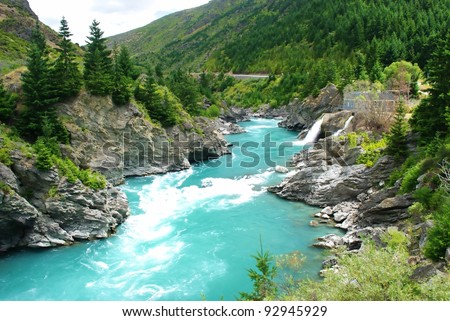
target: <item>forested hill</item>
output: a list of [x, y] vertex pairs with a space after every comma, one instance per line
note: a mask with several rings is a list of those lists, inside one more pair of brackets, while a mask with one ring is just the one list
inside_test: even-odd
[[58, 40], [56, 32], [47, 26], [39, 22], [37, 15], [32, 10], [27, 0], [0, 0], [0, 75], [4, 74], [18, 67], [25, 65], [27, 52], [35, 25], [38, 21], [48, 42], [53, 46]]
[[344, 1], [324, 0], [213, 0], [199, 8], [182, 11], [162, 18], [144, 27], [110, 38], [119, 44], [126, 44], [139, 62], [144, 64], [161, 60], [168, 66], [183, 67], [196, 71], [207, 69], [211, 71], [262, 72], [280, 73], [308, 71], [314, 75], [314, 69], [332, 68], [328, 73], [338, 72], [340, 77], [348, 77], [343, 70], [353, 68], [358, 73], [376, 78], [380, 68], [402, 59], [418, 63], [422, 68], [426, 62], [437, 38], [447, 29], [450, 12], [450, 0], [348, 0]]

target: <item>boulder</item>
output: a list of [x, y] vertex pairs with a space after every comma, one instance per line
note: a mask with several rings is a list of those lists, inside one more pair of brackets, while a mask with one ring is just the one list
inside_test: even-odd
[[331, 207], [327, 207], [325, 208], [320, 212], [323, 214], [329, 215], [329, 216], [333, 214], [333, 211]]
[[338, 263], [338, 258], [335, 256], [329, 256], [331, 257], [327, 257], [322, 263], [322, 268], [324, 269], [328, 269], [332, 267], [337, 265]]
[[410, 278], [413, 280], [417, 281], [422, 282], [426, 281], [436, 275], [443, 273], [439, 270], [446, 268], [443, 264], [427, 264], [429, 265], [421, 266], [419, 267], [414, 270], [413, 273]]
[[250, 120], [249, 110], [247, 109], [236, 107], [231, 107], [226, 109], [225, 109], [221, 116], [219, 117], [222, 119], [226, 122], [235, 123], [239, 122], [248, 121]]
[[348, 218], [349, 214], [348, 212], [344, 212], [341, 211], [334, 213], [333, 218], [335, 222], [340, 223], [344, 221]]
[[363, 203], [360, 209], [360, 214], [358, 223], [360, 227], [380, 225], [390, 225], [399, 221], [409, 218], [410, 216], [408, 209], [414, 202], [413, 196], [409, 194], [403, 195], [396, 195], [397, 189], [395, 188], [388, 189], [385, 189], [370, 195], [367, 201]]
[[318, 248], [331, 249], [337, 248], [339, 246], [344, 244], [343, 241], [342, 237], [340, 237], [334, 234], [330, 234], [323, 237], [318, 238], [318, 242], [314, 243], [313, 246]]
[[287, 106], [283, 106], [276, 108], [273, 107], [268, 104], [264, 104], [266, 105], [261, 106], [254, 115], [257, 117], [260, 117], [270, 119], [280, 119], [282, 120], [288, 117], [289, 113], [287, 109]]
[[289, 169], [283, 166], [277, 165], [275, 168], [275, 172], [280, 173], [281, 173], [285, 174], [289, 172]]

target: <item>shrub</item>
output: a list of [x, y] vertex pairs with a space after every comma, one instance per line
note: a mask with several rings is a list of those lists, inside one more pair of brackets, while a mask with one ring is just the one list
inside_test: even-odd
[[418, 183], [418, 178], [425, 173], [424, 162], [421, 162], [411, 167], [405, 172], [399, 192], [401, 194], [403, 194], [411, 192], [415, 189]]
[[423, 204], [419, 202], [414, 202], [408, 209], [408, 213], [415, 216], [423, 216], [425, 213], [426, 215], [426, 209]]
[[262, 301], [268, 299], [275, 298], [277, 291], [277, 286], [274, 280], [275, 276], [276, 278], [277, 270], [273, 263], [273, 258], [268, 251], [264, 252], [261, 247], [261, 251], [255, 256], [257, 271], [253, 269], [248, 269], [248, 274], [253, 283], [253, 292], [249, 293], [244, 292], [240, 292], [240, 301]]
[[431, 205], [430, 203], [432, 199], [433, 193], [433, 191], [428, 187], [423, 187], [416, 190], [413, 195], [416, 200], [422, 204], [427, 208], [430, 209]]
[[13, 192], [12, 188], [4, 182], [0, 180], [0, 191], [1, 191], [8, 195], [12, 194]]
[[79, 173], [79, 178], [84, 185], [89, 187], [95, 190], [104, 189], [106, 186], [106, 182], [107, 184], [105, 177], [101, 174], [93, 171], [89, 169], [85, 170], [81, 170]]
[[427, 242], [424, 249], [424, 254], [429, 258], [434, 260], [438, 260], [442, 259], [445, 255], [446, 250], [450, 245], [450, 202], [448, 196], [444, 205], [433, 214], [434, 221], [434, 225], [428, 233], [428, 237]]
[[215, 105], [211, 105], [205, 112], [205, 116], [211, 118], [216, 118], [220, 116], [221, 112], [219, 107]]
[[13, 163], [12, 159], [10, 155], [10, 151], [6, 148], [0, 148], [0, 162], [7, 166], [11, 166]]
[[66, 177], [68, 182], [73, 184], [77, 181], [79, 176], [80, 170], [70, 159], [59, 159], [61, 158], [57, 159], [57, 164], [60, 176]]
[[363, 141], [361, 145], [365, 152], [358, 157], [357, 162], [359, 164], [363, 164], [368, 167], [372, 167], [383, 155], [383, 151], [387, 145], [385, 137], [379, 140], [372, 140], [367, 136], [363, 136]]
[[[364, 242], [361, 251], [357, 254], [345, 252], [338, 256], [338, 272], [331, 270], [325, 271], [323, 281], [314, 281], [308, 280], [298, 283], [289, 295], [281, 297], [280, 300], [315, 301], [327, 300], [334, 301], [388, 301], [431, 300], [449, 300], [450, 282], [448, 276], [436, 276], [423, 284], [414, 282], [410, 277], [416, 267], [408, 264], [409, 255], [406, 249], [406, 237], [400, 232], [392, 230], [382, 237], [389, 245], [385, 248], [377, 248], [373, 241]], [[436, 292], [430, 285], [437, 285]]]

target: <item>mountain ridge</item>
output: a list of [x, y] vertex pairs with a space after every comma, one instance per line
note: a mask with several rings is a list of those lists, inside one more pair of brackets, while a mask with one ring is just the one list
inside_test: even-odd
[[[428, 53], [432, 50], [421, 50], [433, 47], [435, 37], [439, 37], [448, 24], [446, 17], [450, 12], [450, 1], [431, 2], [426, 0], [402, 1], [393, 2], [385, 0], [376, 2], [369, 0], [352, 0], [345, 3], [335, 3], [331, 1], [249, 0], [216, 0], [202, 6], [168, 15], [143, 27], [109, 38], [110, 42], [127, 45], [138, 62], [142, 64], [152, 64], [160, 62], [174, 68], [182, 67], [194, 71], [200, 71], [269, 72], [273, 73], [296, 72], [306, 72], [323, 59], [327, 65], [333, 62], [337, 65], [352, 64], [364, 64], [368, 74], [376, 64], [376, 58], [384, 66], [401, 59], [416, 62], [422, 67], [429, 58]], [[363, 55], [364, 61], [358, 61], [358, 52]]]

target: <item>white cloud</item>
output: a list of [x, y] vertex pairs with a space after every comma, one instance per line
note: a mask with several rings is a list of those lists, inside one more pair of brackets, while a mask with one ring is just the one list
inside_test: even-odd
[[86, 38], [89, 34], [89, 27], [94, 19], [100, 22], [100, 27], [107, 37], [128, 31], [145, 25], [161, 17], [161, 13], [169, 13], [202, 5], [208, 2], [207, 0], [104, 0], [28, 0], [33, 11], [41, 18], [39, 19], [57, 31], [59, 29], [60, 21], [63, 16], [68, 20], [70, 31], [74, 34], [72, 40], [84, 46]]

